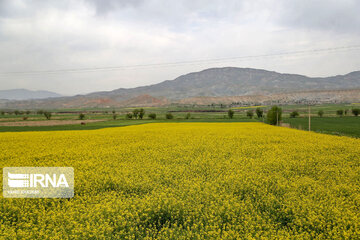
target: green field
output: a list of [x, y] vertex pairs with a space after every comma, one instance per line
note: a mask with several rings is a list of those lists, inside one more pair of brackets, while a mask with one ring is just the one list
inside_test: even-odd
[[[144, 120], [128, 119], [125, 118], [126, 113], [132, 112], [135, 108], [122, 108], [106, 109], [102, 108], [96, 109], [53, 109], [48, 111], [52, 112], [52, 120], [78, 120], [80, 112], [85, 114], [85, 119], [94, 120], [104, 120], [101, 122], [94, 122], [83, 125], [78, 124], [70, 125], [44, 126], [0, 126], [0, 132], [37, 131], [77, 130], [87, 130], [140, 124], [156, 122], [249, 122], [266, 121], [266, 119], [257, 119], [256, 114], [252, 120], [246, 116], [246, 112], [250, 110], [254, 110], [257, 106], [231, 107], [235, 112], [234, 119], [229, 119], [227, 115], [228, 108], [217, 106], [200, 106], [195, 105], [191, 106], [145, 107], [145, 113]], [[343, 135], [355, 137], [360, 137], [360, 117], [355, 117], [351, 115], [351, 108], [358, 108], [359, 105], [347, 103], [348, 104], [324, 104], [311, 106], [312, 125], [311, 130], [318, 132], [337, 135]], [[303, 130], [308, 130], [308, 105], [285, 105], [281, 107], [283, 111], [283, 122], [290, 124], [291, 127]], [[8, 112], [4, 114], [0, 115], [0, 122], [39, 121], [47, 121], [43, 115], [37, 114], [33, 111], [29, 114], [16, 115], [10, 110], [3, 110]], [[335, 112], [340, 109], [347, 110], [347, 115], [342, 117], [338, 117]], [[296, 111], [301, 115], [296, 118], [290, 118], [291, 111]], [[148, 114], [155, 113], [157, 116], [156, 120], [149, 119]], [[170, 112], [174, 117], [174, 119], [166, 119], [165, 114]], [[266, 112], [272, 107], [270, 106], [258, 106]], [[324, 117], [321, 118], [317, 116], [319, 110], [324, 111]], [[113, 121], [113, 111], [116, 111], [117, 119]], [[190, 113], [190, 118], [186, 119], [187, 113]], [[28, 120], [22, 120], [25, 115]]]
[[[360, 117], [356, 117], [350, 116], [352, 117], [322, 117], [324, 118], [316, 117], [311, 117], [311, 130], [317, 132], [330, 134], [341, 135], [346, 135], [356, 137], [360, 137]], [[290, 123], [291, 127], [304, 130], [308, 130], [308, 118], [304, 117], [299, 118], [285, 118], [283, 122]]]

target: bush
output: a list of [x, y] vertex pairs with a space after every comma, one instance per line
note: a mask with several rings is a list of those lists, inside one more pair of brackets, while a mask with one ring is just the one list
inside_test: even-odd
[[324, 111], [323, 110], [319, 110], [318, 112], [318, 116], [321, 117], [323, 117], [324, 113]]
[[167, 113], [166, 115], [166, 119], [173, 119], [174, 118], [172, 114], [171, 113]]
[[46, 111], [43, 113], [47, 120], [50, 120], [52, 116], [52, 113]]
[[358, 116], [360, 113], [360, 109], [352, 109], [352, 113], [354, 116]]
[[28, 115], [32, 112], [28, 110], [24, 113], [26, 113]]
[[248, 110], [246, 114], [247, 114], [247, 115], [251, 120], [253, 118], [254, 114], [253, 110]]
[[5, 115], [5, 112], [3, 111], [1, 111], [1, 115]]
[[344, 112], [343, 110], [337, 110], [336, 113], [338, 116], [343, 116]]
[[282, 118], [282, 109], [277, 106], [273, 106], [268, 112], [267, 114], [267, 118], [268, 122], [272, 125], [278, 125]]
[[299, 114], [297, 111], [296, 111], [294, 111], [290, 113], [290, 118], [295, 118], [300, 115]]
[[257, 108], [256, 110], [256, 114], [258, 118], [262, 118], [263, 116], [263, 110], [261, 108]]
[[156, 114], [154, 113], [152, 113], [148, 115], [149, 118], [153, 120], [156, 119]]
[[185, 119], [190, 119], [191, 115], [190, 113], [187, 113], [185, 117]]
[[114, 112], [112, 116], [114, 121], [115, 120], [117, 119], [117, 114], [115, 113]]
[[229, 109], [228, 112], [228, 116], [231, 120], [232, 119], [234, 115], [234, 111], [231, 109]]
[[38, 110], [36, 113], [39, 115], [43, 115], [44, 113], [44, 111], [42, 110]]
[[27, 120], [28, 118], [29, 117], [25, 116], [21, 118], [24, 120]]
[[79, 119], [82, 120], [86, 119], [85, 118], [85, 114], [81, 113], [79, 115]]
[[132, 119], [133, 118], [133, 114], [131, 113], [127, 113], [125, 117], [127, 119]]

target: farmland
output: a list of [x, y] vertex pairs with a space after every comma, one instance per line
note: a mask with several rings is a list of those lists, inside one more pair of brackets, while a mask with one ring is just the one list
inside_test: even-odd
[[[360, 137], [360, 117], [329, 117], [325, 118], [313, 117], [311, 120], [311, 130], [317, 132], [338, 135], [345, 135], [355, 137]], [[292, 127], [304, 130], [308, 130], [308, 119], [305, 117], [301, 118], [290, 118], [283, 121], [289, 123]]]
[[0, 235], [6, 239], [23, 238], [41, 239], [65, 237], [72, 239], [140, 239], [144, 238], [171, 239], [250, 239], [254, 238], [285, 239], [327, 239], [332, 238], [355, 239], [360, 238], [360, 139], [322, 134], [272, 126], [257, 122], [239, 123], [174, 123], [150, 123], [117, 128], [75, 131], [9, 132], [0, 133], [0, 167], [23, 166], [69, 166], [75, 169], [75, 196], [71, 199], [0, 199]]
[[[51, 109], [47, 111], [52, 112], [51, 120], [46, 120], [43, 114], [37, 114], [35, 110], [28, 110], [29, 114], [25, 114], [25, 110], [20, 114], [16, 115], [13, 110], [7, 110], [3, 109], [0, 115], [0, 132], [46, 131], [79, 130], [91, 130], [112, 127], [119, 127], [149, 123], [188, 122], [266, 122], [266, 118], [257, 118], [256, 114], [251, 120], [247, 115], [247, 111], [255, 111], [256, 108], [260, 108], [266, 113], [272, 106], [251, 106], [233, 107], [229, 108], [222, 105], [210, 105], [206, 106], [194, 105], [185, 105], [183, 106], [151, 107], [144, 107], [145, 115], [143, 119], [127, 119], [126, 114], [138, 109], [133, 107], [108, 109], [104, 108], [92, 109], [94, 108], [72, 109]], [[329, 134], [350, 136], [360, 138], [360, 117], [354, 117], [351, 113], [351, 109], [360, 107], [358, 103], [348, 104], [323, 104], [311, 106], [312, 127], [311, 130], [316, 132]], [[283, 117], [282, 122], [288, 124], [293, 128], [304, 130], [308, 130], [308, 105], [284, 105], [280, 106], [283, 111]], [[340, 109], [347, 111], [347, 114], [341, 117], [337, 116], [336, 111]], [[233, 118], [229, 119], [227, 113], [228, 109], [232, 109], [235, 113]], [[291, 111], [297, 111], [300, 115], [295, 118], [290, 118]], [[173, 114], [173, 119], [165, 119], [166, 112]], [[324, 117], [318, 117], [318, 111], [324, 111]], [[156, 114], [156, 119], [150, 119], [148, 115], [151, 114]], [[79, 120], [79, 114], [84, 114], [84, 120]], [[86, 123], [85, 125], [80, 125], [80, 121]], [[115, 111], [116, 119], [112, 118]]]

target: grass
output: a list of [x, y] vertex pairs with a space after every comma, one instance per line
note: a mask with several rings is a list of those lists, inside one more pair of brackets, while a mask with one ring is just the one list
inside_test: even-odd
[[[316, 117], [311, 117], [311, 130], [317, 132], [338, 135], [345, 135], [355, 137], [360, 137], [360, 117], [348, 116], [350, 117], [322, 117], [324, 118]], [[308, 130], [308, 118], [304, 117], [299, 118], [290, 118], [284, 119], [284, 122], [289, 123], [291, 127], [305, 130]]]

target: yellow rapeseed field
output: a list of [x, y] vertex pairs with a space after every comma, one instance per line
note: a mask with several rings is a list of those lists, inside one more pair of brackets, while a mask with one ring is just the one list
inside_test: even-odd
[[10, 199], [0, 198], [0, 239], [187, 239], [360, 239], [360, 139], [327, 135], [271, 126], [259, 123], [158, 123], [96, 130], [7, 133], [0, 133], [0, 167], [35, 166], [69, 166], [75, 169], [75, 196], [71, 199]]

